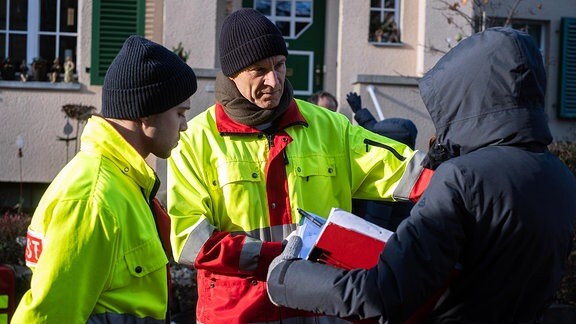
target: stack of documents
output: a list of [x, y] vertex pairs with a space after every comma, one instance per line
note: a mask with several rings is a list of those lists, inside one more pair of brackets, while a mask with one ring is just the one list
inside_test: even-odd
[[333, 208], [327, 219], [306, 211], [299, 209], [302, 219], [298, 233], [303, 241], [303, 247], [300, 254], [301, 258], [324, 263], [346, 269], [364, 268], [369, 269], [377, 264], [379, 256], [392, 232], [376, 225], [342, 209]]

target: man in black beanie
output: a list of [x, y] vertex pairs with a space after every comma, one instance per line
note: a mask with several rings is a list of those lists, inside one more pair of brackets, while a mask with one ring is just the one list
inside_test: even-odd
[[159, 182], [154, 170], [146, 163], [145, 158], [150, 154], [166, 159], [178, 143], [179, 133], [187, 129], [185, 114], [189, 107], [189, 99], [197, 88], [195, 75], [191, 68], [175, 54], [164, 47], [139, 36], [130, 36], [107, 71], [102, 90], [102, 115], [91, 117], [83, 131], [80, 151], [56, 177], [42, 198], [34, 214], [28, 231], [26, 261], [33, 272], [31, 288], [23, 297], [13, 318], [13, 323], [126, 323], [131, 322], [164, 323], [168, 320], [169, 302], [168, 256], [170, 252], [169, 241], [169, 219], [155, 197]]
[[266, 291], [266, 273], [271, 260], [281, 253], [284, 239], [295, 229], [300, 219], [298, 207], [326, 217], [333, 206], [350, 211], [352, 197], [393, 201], [418, 196], [416, 182], [421, 171], [420, 160], [424, 157], [405, 145], [352, 125], [345, 116], [294, 98], [290, 83], [286, 78], [287, 47], [279, 29], [261, 13], [252, 9], [241, 9], [228, 16], [223, 23], [219, 41], [222, 72], [217, 75], [215, 87], [216, 104], [189, 121], [189, 130], [183, 133], [180, 144], [174, 151], [168, 163], [168, 211], [171, 217], [173, 251], [176, 261], [197, 268], [198, 288], [197, 321], [203, 323], [263, 323], [296, 322], [300, 323], [347, 322], [340, 319], [274, 306], [268, 298]]

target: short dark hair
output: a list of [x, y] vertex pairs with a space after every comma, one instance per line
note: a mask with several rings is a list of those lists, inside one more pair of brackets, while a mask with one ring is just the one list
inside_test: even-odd
[[336, 111], [338, 107], [338, 102], [335, 96], [328, 92], [321, 90], [323, 91], [318, 91], [312, 94], [307, 100], [307, 101], [317, 105], [319, 102], [320, 98], [329, 98], [333, 103], [333, 107], [324, 107], [331, 110]]

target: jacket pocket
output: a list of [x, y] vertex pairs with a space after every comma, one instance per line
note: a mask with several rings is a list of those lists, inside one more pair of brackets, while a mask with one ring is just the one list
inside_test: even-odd
[[159, 239], [154, 238], [147, 241], [125, 254], [124, 259], [128, 270], [131, 275], [135, 277], [143, 277], [164, 267], [165, 267], [168, 261]]
[[307, 178], [315, 176], [330, 177], [336, 176], [336, 166], [335, 159], [330, 157], [322, 156], [310, 156], [308, 157], [291, 157], [290, 160], [295, 175], [302, 178]]
[[239, 183], [246, 182], [258, 182], [262, 181], [262, 175], [259, 163], [255, 162], [247, 161], [228, 161], [217, 166], [218, 175], [218, 179], [220, 187], [223, 187], [229, 184]]

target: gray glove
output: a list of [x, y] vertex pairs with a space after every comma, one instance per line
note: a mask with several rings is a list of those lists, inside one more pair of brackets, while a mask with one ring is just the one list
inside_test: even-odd
[[[268, 281], [273, 271], [281, 269], [280, 265], [285, 262], [298, 259], [299, 254], [303, 244], [301, 237], [295, 235], [291, 235], [288, 237], [288, 241], [282, 253], [273, 260], [270, 264], [268, 269], [267, 280]], [[272, 297], [268, 292], [269, 298], [276, 306], [280, 306], [275, 303]]]

